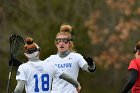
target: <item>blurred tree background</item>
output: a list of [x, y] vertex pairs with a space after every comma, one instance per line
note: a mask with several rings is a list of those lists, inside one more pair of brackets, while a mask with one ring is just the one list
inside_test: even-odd
[[[78, 79], [82, 86], [82, 89], [80, 93], [119, 93], [121, 89], [126, 81], [128, 76], [127, 68], [131, 59], [134, 57], [132, 53], [132, 49], [134, 48], [134, 44], [140, 39], [139, 35], [140, 33], [139, 29], [140, 29], [140, 0], [0, 0], [0, 46], [1, 44], [0, 51], [1, 64], [0, 71], [1, 76], [0, 83], [0, 93], [6, 93], [6, 88], [8, 77], [9, 68], [8, 64], [9, 56], [9, 36], [14, 33], [20, 34], [24, 37], [30, 37], [34, 38], [36, 42], [40, 45], [41, 49], [41, 59], [43, 60], [52, 54], [55, 54], [57, 51], [54, 44], [55, 35], [59, 30], [60, 24], [67, 23], [73, 26], [73, 37], [75, 46], [78, 52], [85, 56], [89, 56], [93, 57], [96, 61], [97, 66], [97, 70], [94, 74], [90, 74], [80, 70], [79, 78]], [[16, 84], [15, 75], [17, 68], [14, 68], [10, 88], [11, 93], [14, 89]], [[21, 55], [19, 59], [26, 63], [25, 56]]]

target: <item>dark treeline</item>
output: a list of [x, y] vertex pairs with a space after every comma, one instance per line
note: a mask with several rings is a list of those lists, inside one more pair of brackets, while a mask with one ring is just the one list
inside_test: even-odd
[[[80, 74], [78, 79], [81, 83], [82, 89], [80, 93], [119, 93], [124, 83], [127, 79], [128, 74], [127, 69], [129, 62], [133, 56], [132, 50], [136, 41], [140, 40], [139, 34], [140, 34], [139, 28], [140, 28], [139, 16], [140, 14], [140, 0], [0, 0], [0, 46], [1, 44], [0, 51], [1, 64], [0, 71], [1, 76], [0, 83], [0, 93], [6, 93], [6, 86], [8, 78], [9, 66], [8, 67], [9, 53], [9, 36], [14, 33], [20, 34], [24, 37], [30, 37], [34, 38], [36, 42], [40, 45], [41, 49], [41, 59], [43, 60], [47, 57], [57, 52], [55, 46], [54, 41], [56, 33], [59, 32], [59, 28], [62, 23], [67, 23], [73, 26], [73, 38], [76, 50], [80, 53], [85, 56], [91, 56], [95, 58], [97, 66], [97, 71], [93, 74], [89, 74], [81, 70], [80, 69]], [[16, 84], [15, 76], [17, 68], [13, 68], [12, 81], [11, 79], [10, 92], [12, 92]], [[22, 54], [17, 58], [26, 63], [26, 58]]]

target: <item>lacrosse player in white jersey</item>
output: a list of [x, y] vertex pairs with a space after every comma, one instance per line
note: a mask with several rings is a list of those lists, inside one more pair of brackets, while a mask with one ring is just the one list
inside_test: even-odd
[[[79, 71], [79, 68], [81, 68], [86, 71], [89, 72], [94, 72], [96, 69], [95, 63], [94, 63], [92, 58], [88, 57], [86, 58], [82, 58], [84, 57], [80, 54], [75, 52], [74, 49], [74, 45], [71, 39], [72, 39], [71, 36], [72, 27], [70, 25], [64, 24], [60, 27], [60, 31], [56, 36], [55, 44], [58, 50], [58, 53], [56, 55], [52, 55], [49, 57], [45, 59], [45, 61], [49, 61], [54, 62], [51, 64], [55, 64], [57, 68], [58, 68], [64, 71], [65, 72], [66, 72], [75, 79], [77, 80], [78, 75]], [[77, 93], [77, 92], [74, 86], [69, 83], [68, 82], [63, 80], [59, 78], [54, 78], [53, 80], [51, 93]]]
[[57, 69], [55, 65], [48, 61], [49, 62], [44, 62], [39, 59], [39, 55], [40, 51], [39, 46], [34, 42], [32, 38], [26, 38], [26, 42], [27, 42], [24, 47], [25, 52], [25, 56], [27, 57], [29, 61], [28, 62], [23, 64], [19, 66], [16, 77], [17, 83], [17, 85], [13, 93], [22, 93], [25, 85], [25, 87], [26, 93], [50, 93], [51, 86], [52, 82], [52, 78], [55, 77], [63, 79], [69, 82], [76, 88], [78, 92], [81, 90], [81, 86], [80, 85], [76, 80], [72, 78], [61, 70]]

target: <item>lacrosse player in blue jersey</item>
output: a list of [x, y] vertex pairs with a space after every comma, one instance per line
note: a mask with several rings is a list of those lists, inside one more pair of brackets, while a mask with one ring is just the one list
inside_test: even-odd
[[[47, 61], [51, 61], [53, 65], [54, 64], [55, 64], [57, 68], [58, 68], [66, 72], [75, 79], [77, 80], [78, 75], [79, 71], [79, 68], [81, 68], [86, 71], [89, 72], [94, 72], [96, 68], [92, 58], [89, 57], [84, 59], [82, 55], [78, 53], [77, 54], [74, 50], [74, 47], [71, 36], [72, 27], [69, 25], [65, 24], [60, 27], [60, 31], [56, 36], [55, 44], [58, 50], [58, 53], [54, 55], [52, 55], [44, 60]], [[67, 82], [59, 78], [55, 77], [53, 80], [52, 86], [52, 90], [51, 93], [77, 93], [77, 92], [74, 86]]]
[[23, 64], [19, 66], [16, 77], [17, 83], [17, 85], [13, 93], [22, 93], [25, 85], [25, 87], [26, 93], [50, 93], [51, 86], [53, 77], [57, 77], [65, 80], [73, 85], [77, 90], [78, 93], [81, 89], [81, 87], [80, 85], [76, 80], [72, 78], [61, 70], [59, 70], [56, 66], [51, 63], [53, 62], [44, 62], [39, 59], [40, 48], [39, 47], [33, 40], [32, 38], [26, 38], [26, 43], [24, 47], [25, 53], [24, 53], [26, 57], [27, 57], [29, 61], [28, 62]]

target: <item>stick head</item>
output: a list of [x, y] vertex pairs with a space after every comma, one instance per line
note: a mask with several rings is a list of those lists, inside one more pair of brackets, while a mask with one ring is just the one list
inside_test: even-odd
[[16, 57], [16, 55], [18, 51], [19, 50], [20, 50], [22, 45], [24, 45], [24, 40], [21, 36], [16, 34], [12, 34], [9, 39], [10, 43], [10, 53], [11, 57]]

